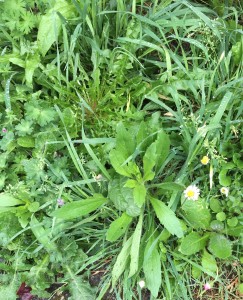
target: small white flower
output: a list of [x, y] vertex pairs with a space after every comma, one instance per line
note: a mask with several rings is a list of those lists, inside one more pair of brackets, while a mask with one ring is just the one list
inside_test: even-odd
[[198, 189], [195, 185], [191, 185], [187, 187], [185, 191], [184, 189], [184, 195], [186, 199], [195, 201], [198, 200], [200, 193], [199, 187]]
[[104, 177], [100, 174], [96, 175], [98, 176], [94, 176], [95, 180], [98, 181], [102, 180], [103, 178]]
[[138, 282], [138, 286], [139, 285], [141, 289], [145, 287], [145, 282], [146, 281], [142, 280]]
[[226, 196], [227, 198], [229, 193], [229, 188], [225, 187], [222, 187], [220, 190], [220, 192]]

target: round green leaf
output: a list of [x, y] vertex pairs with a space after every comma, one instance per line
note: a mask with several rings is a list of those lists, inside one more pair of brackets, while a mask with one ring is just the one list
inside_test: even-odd
[[221, 212], [217, 213], [216, 217], [218, 221], [222, 221], [221, 222], [225, 221], [226, 217], [226, 214], [224, 212]]
[[183, 238], [182, 238], [180, 247], [179, 249], [181, 253], [187, 255], [191, 255], [196, 253], [203, 249], [205, 247], [208, 237], [208, 235], [201, 236], [196, 232], [191, 232], [190, 234]]
[[228, 258], [231, 254], [232, 250], [231, 249], [231, 243], [224, 235], [220, 234], [212, 234], [210, 238], [209, 245], [208, 249], [213, 255], [219, 258], [224, 259]]
[[222, 231], [224, 229], [224, 225], [221, 221], [215, 220], [214, 220], [210, 223], [210, 227], [215, 231]]
[[223, 169], [219, 174], [219, 181], [220, 185], [228, 187], [226, 186], [230, 186], [231, 182], [231, 177], [229, 176], [227, 176], [228, 169]]
[[210, 201], [210, 207], [212, 211], [217, 213], [222, 211], [222, 206], [219, 200], [215, 198], [211, 198]]
[[196, 201], [192, 201], [188, 200], [183, 204], [182, 208], [184, 212], [183, 214], [185, 218], [192, 227], [198, 229], [198, 228], [207, 229], [209, 226], [211, 218], [210, 210], [206, 207], [205, 203], [201, 200]]
[[227, 219], [227, 223], [230, 227], [234, 227], [237, 226], [238, 222], [238, 221], [237, 217], [234, 217], [230, 219]]

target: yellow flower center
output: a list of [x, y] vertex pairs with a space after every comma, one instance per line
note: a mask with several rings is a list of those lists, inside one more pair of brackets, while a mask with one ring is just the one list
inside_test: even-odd
[[201, 159], [201, 163], [205, 165], [208, 164], [209, 160], [210, 159], [206, 156], [205, 156]]
[[195, 194], [195, 192], [191, 190], [192, 191], [188, 191], [187, 194], [188, 197], [193, 197]]

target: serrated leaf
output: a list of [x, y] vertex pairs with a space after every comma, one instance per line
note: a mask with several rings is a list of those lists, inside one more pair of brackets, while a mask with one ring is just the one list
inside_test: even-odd
[[33, 131], [33, 125], [32, 121], [26, 120], [24, 119], [23, 118], [19, 124], [15, 126], [15, 130], [16, 130], [19, 136], [25, 136], [31, 134]]
[[36, 158], [31, 158], [29, 159], [25, 159], [21, 162], [24, 168], [24, 170], [26, 174], [27, 179], [32, 179], [36, 181], [40, 181], [44, 180], [45, 175], [44, 168], [44, 164], [40, 162], [40, 160]]
[[103, 196], [99, 194], [95, 194], [93, 197], [65, 204], [64, 206], [51, 213], [51, 216], [66, 220], [72, 219], [83, 216], [90, 213], [95, 210], [101, 206], [107, 201]]
[[90, 286], [88, 281], [84, 279], [81, 275], [76, 275], [72, 274], [69, 286], [69, 290], [71, 294], [71, 296], [67, 298], [70, 300], [76, 300], [80, 299], [85, 300], [96, 300], [95, 292], [96, 292], [95, 288]]
[[145, 186], [143, 184], [137, 183], [137, 184], [133, 190], [133, 195], [135, 204], [139, 207], [142, 207], [144, 204], [146, 199], [146, 195], [147, 191]]
[[184, 211], [183, 215], [193, 228], [199, 228], [206, 229], [210, 226], [211, 216], [210, 211], [206, 206], [201, 200], [193, 201], [188, 200], [183, 204], [182, 209]]
[[30, 227], [33, 233], [37, 239], [43, 246], [46, 250], [51, 251], [56, 251], [57, 249], [55, 243], [49, 238], [48, 233], [46, 230], [36, 218], [34, 215], [33, 215], [30, 222]]
[[159, 253], [156, 247], [154, 247], [150, 253], [150, 255], [146, 255], [150, 250], [148, 246], [146, 250], [145, 248], [145, 256], [144, 260], [143, 267], [146, 283], [147, 288], [149, 289], [152, 295], [156, 298], [158, 295], [162, 280], [161, 271], [161, 262]]
[[115, 241], [121, 236], [125, 233], [133, 218], [125, 213], [123, 213], [119, 218], [112, 222], [107, 232], [107, 234], [106, 238], [108, 241], [113, 242]]
[[119, 254], [112, 270], [112, 287], [114, 287], [117, 281], [125, 269], [129, 258], [130, 250], [132, 242], [132, 235], [125, 243], [122, 248], [121, 252]]
[[186, 255], [190, 255], [194, 254], [198, 252], [204, 248], [208, 239], [208, 235], [201, 236], [201, 235], [196, 232], [192, 232], [186, 236], [181, 240], [180, 251], [182, 254]]
[[143, 215], [141, 214], [138, 222], [136, 228], [132, 237], [132, 242], [130, 255], [131, 259], [130, 264], [130, 268], [129, 277], [133, 276], [137, 271], [138, 269], [140, 244], [141, 236], [142, 232], [143, 220]]
[[46, 104], [42, 101], [33, 100], [33, 101], [25, 103], [26, 117], [27, 120], [32, 120], [36, 122], [41, 126], [44, 126], [53, 121], [54, 121], [57, 115], [55, 110], [51, 107], [46, 107]]
[[215, 272], [216, 274], [217, 270], [217, 264], [215, 258], [205, 250], [203, 253], [202, 260], [202, 265], [205, 270], [211, 272]]
[[157, 200], [158, 199], [151, 198], [150, 200], [155, 211], [156, 215], [161, 223], [171, 234], [175, 235], [180, 238], [183, 237], [183, 230], [180, 222], [173, 211], [161, 201]]
[[32, 81], [34, 72], [39, 65], [40, 61], [40, 55], [38, 54], [36, 54], [31, 56], [26, 60], [25, 69], [25, 75], [26, 83], [28, 84], [32, 84]]
[[51, 122], [55, 120], [56, 114], [55, 110], [51, 108], [42, 108], [39, 112], [38, 118], [36, 119], [38, 124], [41, 126], [44, 126]]
[[225, 259], [231, 256], [232, 249], [231, 248], [231, 243], [224, 235], [220, 234], [212, 234], [210, 238], [209, 244], [208, 248], [211, 253], [215, 256], [222, 259]]
[[1, 193], [0, 196], [0, 207], [6, 207], [18, 205], [25, 204], [24, 202], [14, 197], [10, 194], [6, 193]]

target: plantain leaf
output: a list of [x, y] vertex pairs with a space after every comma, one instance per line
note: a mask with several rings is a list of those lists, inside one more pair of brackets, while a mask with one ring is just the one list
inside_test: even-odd
[[119, 122], [117, 126], [116, 146], [116, 149], [119, 150], [120, 154], [121, 152], [123, 156], [126, 160], [130, 155], [132, 155], [135, 150], [136, 144], [135, 145], [135, 140], [129, 131], [126, 130], [122, 122]]
[[181, 191], [185, 189], [185, 186], [181, 184], [173, 182], [164, 182], [157, 184], [153, 184], [148, 187], [152, 188], [156, 188], [164, 190], [179, 191]]
[[129, 258], [130, 250], [132, 242], [132, 235], [125, 243], [121, 251], [118, 256], [113, 268], [112, 273], [112, 287], [114, 287], [117, 281], [125, 269]]
[[46, 250], [51, 251], [56, 251], [57, 249], [57, 248], [54, 242], [48, 237], [48, 233], [47, 231], [35, 217], [34, 215], [33, 215], [30, 222], [30, 227], [33, 233], [37, 239], [43, 246]]
[[6, 207], [18, 205], [22, 204], [26, 204], [24, 202], [18, 199], [17, 199], [10, 194], [6, 193], [1, 193], [0, 196], [0, 207]]
[[[153, 296], [153, 297], [157, 298], [158, 294], [161, 284], [162, 280], [161, 271], [161, 261], [159, 253], [156, 247], [150, 246], [148, 246], [147, 248], [146, 246], [143, 267], [144, 272], [146, 281], [146, 285], [150, 291]], [[148, 255], [149, 251], [151, 253]], [[152, 251], [151, 247], [153, 247]]]
[[156, 143], [154, 142], [148, 147], [143, 157], [143, 167], [144, 173], [143, 180], [146, 181], [151, 180], [154, 178], [155, 174], [156, 173], [152, 172], [154, 165], [155, 167], [156, 159]]
[[84, 199], [79, 201], [75, 201], [71, 203], [65, 204], [64, 206], [57, 210], [52, 213], [51, 216], [66, 220], [71, 219], [72, 219], [83, 216], [95, 210], [105, 203], [107, 201], [102, 195], [98, 194], [94, 194], [94, 196], [90, 198]]
[[67, 1], [63, 0], [58, 0], [52, 8], [46, 14], [42, 16], [40, 22], [37, 36], [38, 46], [43, 56], [45, 55], [55, 41], [56, 41], [61, 29], [61, 19], [58, 13], [62, 15], [65, 18], [69, 18], [74, 15], [74, 6], [68, 3]]
[[106, 239], [111, 242], [113, 242], [117, 240], [118, 238], [124, 234], [130, 224], [132, 220], [132, 217], [128, 215], [124, 212], [119, 218], [112, 222], [107, 232], [107, 236]]
[[204, 251], [202, 258], [202, 265], [204, 269], [210, 272], [212, 272], [216, 273], [217, 271], [217, 264], [215, 258], [205, 250]]
[[137, 183], [137, 184], [133, 190], [134, 201], [137, 206], [141, 208], [143, 205], [146, 199], [146, 195], [147, 191], [145, 186], [143, 184]]
[[170, 147], [170, 140], [168, 136], [164, 131], [160, 131], [157, 136], [156, 145], [156, 164], [155, 168], [156, 172], [157, 173], [166, 159], [169, 153]]
[[150, 200], [157, 216], [160, 222], [171, 234], [175, 235], [180, 238], [183, 236], [183, 230], [180, 222], [173, 211], [161, 201], [157, 200], [158, 199], [151, 198]]
[[122, 153], [121, 151], [114, 149], [113, 148], [110, 152], [109, 156], [110, 160], [111, 163], [116, 172], [120, 174], [121, 175], [128, 176], [126, 177], [131, 177], [131, 173], [129, 168], [126, 164], [124, 165], [123, 165], [125, 161], [126, 158], [125, 157]]
[[143, 221], [143, 214], [141, 214], [132, 238], [132, 242], [130, 255], [131, 259], [130, 264], [130, 268], [129, 277], [133, 276], [137, 271], [138, 270], [139, 258], [140, 243], [142, 231]]

